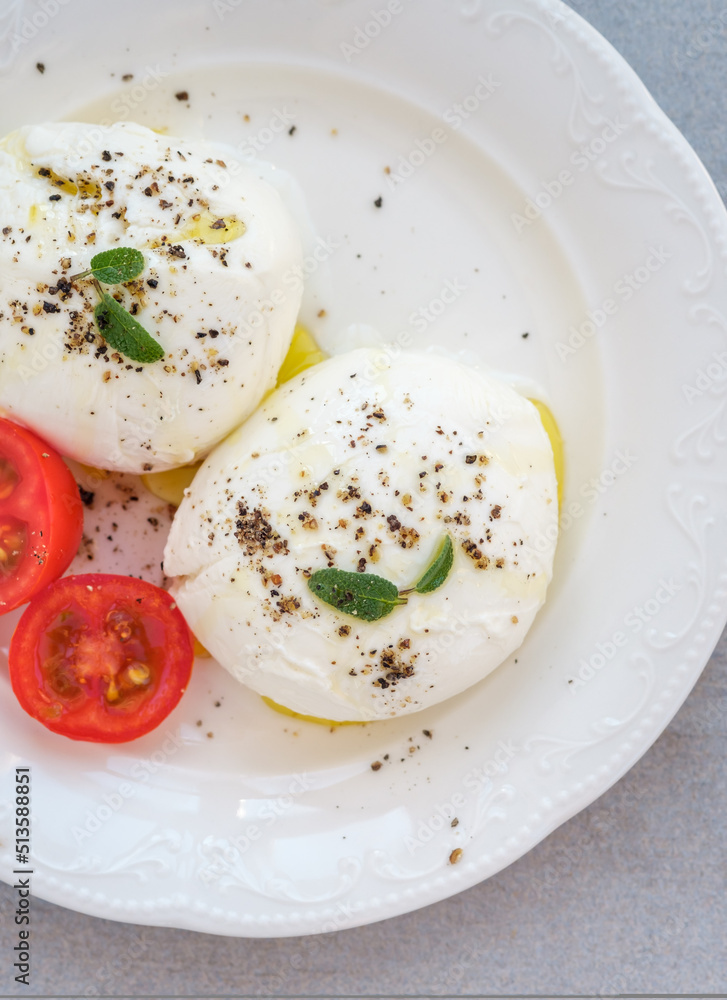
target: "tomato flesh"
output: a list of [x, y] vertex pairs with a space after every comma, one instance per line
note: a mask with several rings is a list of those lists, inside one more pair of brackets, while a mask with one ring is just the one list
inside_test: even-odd
[[12, 686], [23, 709], [54, 732], [79, 740], [114, 743], [135, 739], [157, 727], [177, 704], [189, 681], [193, 660], [193, 640], [185, 621], [170, 595], [149, 583], [130, 577], [100, 574], [87, 574], [62, 578], [35, 597], [22, 616], [11, 641], [9, 663]]
[[6, 458], [0, 456], [0, 500], [4, 500], [8, 498], [19, 483], [20, 478], [17, 470], [11, 462]]
[[0, 579], [5, 579], [13, 576], [16, 572], [27, 551], [27, 524], [7, 515], [6, 517], [0, 519]]
[[83, 533], [83, 507], [73, 475], [59, 454], [30, 430], [0, 418], [0, 614], [10, 611], [28, 601], [38, 592], [65, 572], [77, 552]]

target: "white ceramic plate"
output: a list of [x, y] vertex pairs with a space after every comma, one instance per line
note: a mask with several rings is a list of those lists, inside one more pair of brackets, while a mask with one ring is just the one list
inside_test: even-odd
[[[251, 936], [298, 934], [353, 926], [404, 912], [454, 894], [508, 865], [615, 782], [651, 745], [685, 698], [712, 650], [727, 616], [724, 453], [727, 364], [726, 216], [699, 161], [620, 57], [582, 19], [554, 0], [405, 0], [372, 6], [368, 0], [220, 0], [204, 5], [185, 0], [164, 9], [129, 0], [101, 47], [92, 0], [77, 0], [33, 21], [19, 4], [5, 25], [0, 111], [3, 132], [26, 122], [65, 117], [102, 121], [126, 117], [175, 132], [223, 138], [294, 173], [305, 194], [316, 231], [332, 247], [307, 303], [307, 318], [326, 348], [340, 351], [373, 326], [389, 341], [442, 346], [536, 380], [544, 387], [564, 433], [568, 466], [562, 535], [549, 599], [521, 651], [479, 686], [433, 710], [396, 721], [331, 731], [274, 714], [211, 662], [199, 662], [191, 688], [163, 730], [123, 748], [77, 745], [56, 738], [26, 717], [13, 701], [4, 666], [0, 675], [3, 789], [0, 817], [3, 877], [12, 879], [11, 773], [18, 764], [32, 766], [34, 892], [65, 906], [113, 919]], [[87, 527], [96, 540], [95, 559], [79, 559], [74, 568], [156, 573], [165, 513], [147, 497], [133, 502], [112, 482], [99, 485]], [[6, 645], [13, 622], [5, 620], [0, 642]]]

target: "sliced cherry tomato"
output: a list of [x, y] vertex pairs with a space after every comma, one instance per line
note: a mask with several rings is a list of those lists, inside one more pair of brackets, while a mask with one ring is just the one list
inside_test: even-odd
[[0, 614], [10, 611], [28, 601], [37, 593], [64, 573], [78, 550], [83, 530], [83, 509], [77, 485], [71, 472], [57, 452], [28, 429], [0, 418]]
[[36, 596], [22, 615], [10, 644], [9, 667], [12, 687], [23, 709], [52, 731], [77, 740], [119, 744], [137, 738], [157, 727], [178, 703], [188, 683], [193, 663], [193, 639], [185, 620], [169, 594], [147, 582], [130, 577], [100, 574], [86, 574], [62, 578]]

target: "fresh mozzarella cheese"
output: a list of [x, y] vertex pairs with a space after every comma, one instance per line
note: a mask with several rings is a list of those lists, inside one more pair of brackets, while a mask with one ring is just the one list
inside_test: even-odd
[[[272, 386], [289, 344], [302, 295], [301, 245], [296, 226], [276, 190], [250, 166], [234, 161], [234, 151], [222, 145], [165, 136], [138, 125], [125, 123], [106, 127], [63, 123], [22, 128], [0, 142], [0, 410], [37, 431], [64, 454], [89, 464], [127, 472], [147, 472], [191, 463], [249, 415]], [[164, 359], [151, 364], [137, 364], [108, 345], [95, 325], [93, 311], [99, 297], [91, 279], [69, 279], [88, 268], [93, 254], [121, 246], [141, 249], [147, 266], [137, 280], [111, 289], [164, 350]]]
[[[172, 590], [193, 631], [217, 660], [242, 682], [296, 712], [336, 720], [372, 720], [420, 710], [456, 694], [487, 675], [520, 645], [544, 599], [551, 576], [558, 519], [557, 487], [552, 449], [535, 407], [501, 380], [440, 356], [407, 352], [391, 358], [366, 348], [327, 360], [277, 390], [248, 421], [213, 452], [196, 476], [174, 519], [164, 556], [165, 573], [177, 577]], [[366, 622], [341, 612], [314, 596], [306, 580], [324, 567], [379, 575], [405, 591], [420, 579], [448, 534], [454, 545], [454, 564], [445, 584], [430, 594], [409, 593], [407, 602], [376, 622]]]

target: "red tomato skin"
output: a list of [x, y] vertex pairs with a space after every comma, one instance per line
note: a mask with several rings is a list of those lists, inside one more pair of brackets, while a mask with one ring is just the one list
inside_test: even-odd
[[9, 459], [22, 476], [22, 481], [8, 498], [0, 502], [0, 512], [26, 521], [29, 527], [28, 550], [15, 575], [0, 586], [0, 614], [6, 613], [29, 601], [32, 597], [63, 574], [77, 553], [83, 535], [83, 507], [73, 474], [57, 452], [29, 429], [0, 417], [0, 457]]
[[[178, 704], [188, 684], [194, 660], [193, 637], [181, 612], [168, 592], [137, 578], [108, 574], [84, 574], [65, 577], [50, 585], [33, 599], [21, 617], [11, 641], [9, 653], [9, 671], [13, 690], [22, 708], [52, 732], [80, 741], [115, 744], [134, 740], [157, 728]], [[136, 703], [139, 709], [132, 714], [121, 705], [109, 704], [93, 687], [94, 676], [75, 707], [65, 704], [63, 696], [50, 686], [38, 653], [49, 626], [56, 625], [61, 612], [79, 609], [89, 630], [85, 634], [91, 650], [108, 648], [108, 633], [99, 627], [110, 609], [123, 607], [141, 620], [148, 619], [144, 634], [152, 637], [150, 644], [158, 658], [162, 651], [165, 655], [162, 663], [153, 673], [154, 683], [149, 685], [148, 698], [141, 691]]]

